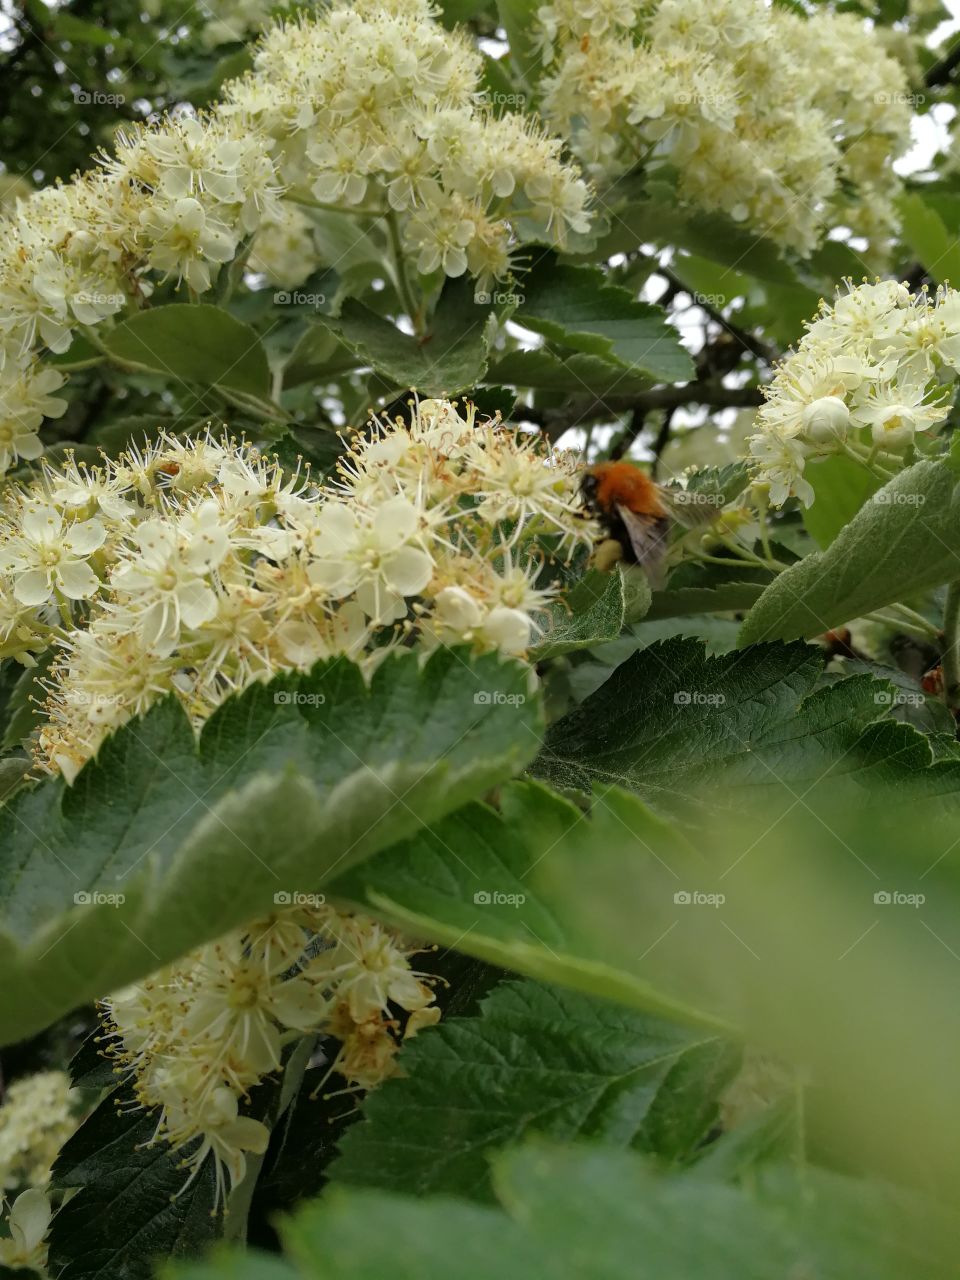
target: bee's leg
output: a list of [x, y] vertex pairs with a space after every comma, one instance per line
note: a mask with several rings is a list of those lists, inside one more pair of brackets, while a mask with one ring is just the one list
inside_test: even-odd
[[624, 559], [624, 550], [622, 544], [617, 540], [609, 538], [596, 545], [592, 557], [592, 566], [601, 572], [607, 573], [612, 571], [616, 564]]

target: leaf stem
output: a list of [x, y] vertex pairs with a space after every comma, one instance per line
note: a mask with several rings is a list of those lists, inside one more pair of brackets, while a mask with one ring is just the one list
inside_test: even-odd
[[320, 210], [357, 216], [384, 217], [390, 213], [390, 209], [358, 205], [354, 206], [346, 206], [322, 202], [301, 193], [287, 192], [283, 198], [297, 205]]
[[[224, 1238], [238, 1242], [245, 1242], [250, 1208], [266, 1152], [247, 1156], [245, 1173], [242, 1179], [231, 1191], [228, 1202], [224, 1228]], [[268, 1113], [263, 1120], [272, 1133], [278, 1121], [292, 1101], [302, 1081], [316, 1042], [316, 1035], [308, 1034], [299, 1039], [284, 1068], [282, 1085]]]
[[789, 567], [788, 565], [770, 555], [763, 557], [757, 555], [752, 551], [728, 536], [720, 535], [719, 539], [726, 548], [743, 559], [769, 569], [779, 572], [783, 571]]
[[422, 335], [423, 329], [422, 309], [417, 305], [406, 271], [405, 261], [396, 212], [390, 209], [385, 218], [389, 233], [397, 279], [398, 291], [417, 335]]
[[876, 610], [864, 616], [864, 620], [875, 622], [891, 627], [904, 634], [925, 642], [937, 635], [936, 629], [931, 626], [922, 628], [901, 616], [894, 613], [887, 613], [882, 610]]
[[944, 645], [942, 663], [944, 682], [944, 698], [948, 707], [955, 709], [960, 707], [960, 581], [956, 581], [949, 586], [944, 609]]

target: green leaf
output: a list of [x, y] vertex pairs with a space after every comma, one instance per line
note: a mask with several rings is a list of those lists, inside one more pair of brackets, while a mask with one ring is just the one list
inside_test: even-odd
[[740, 643], [815, 636], [865, 614], [960, 577], [960, 491], [955, 473], [941, 461], [922, 461], [906, 469], [877, 492], [844, 527], [825, 551], [811, 554], [779, 575], [766, 589], [744, 622]]
[[[723, 782], [724, 797], [711, 797], [712, 803], [741, 804], [744, 791], [776, 785], [814, 783], [829, 771], [832, 778], [861, 775], [867, 766], [879, 773], [888, 759], [904, 774], [932, 763], [928, 744], [904, 725], [905, 738], [881, 743], [864, 731], [889, 710], [891, 686], [859, 675], [817, 689], [825, 659], [822, 651], [803, 644], [769, 645], [708, 658], [700, 641], [682, 638], [649, 646], [618, 667], [606, 684], [548, 731], [542, 754], [532, 767], [535, 774], [559, 788], [589, 789], [599, 784], [620, 784], [668, 810], [700, 797], [711, 782]], [[919, 753], [912, 762], [899, 753], [912, 747]]]
[[334, 472], [338, 460], [344, 453], [343, 440], [332, 430], [313, 427], [296, 427], [288, 430], [272, 445], [270, 452], [275, 454], [285, 471], [292, 473], [300, 463], [309, 463], [311, 479], [318, 482]]
[[116, 33], [94, 23], [79, 18], [68, 11], [62, 11], [56, 14], [53, 26], [53, 33], [56, 39], [70, 42], [76, 44], [103, 47], [126, 42], [120, 40]]
[[762, 583], [732, 581], [712, 586], [669, 589], [653, 593], [650, 609], [647, 616], [651, 620], [711, 612], [747, 611], [756, 603], [765, 588]]
[[[166, 700], [110, 738], [69, 788], [59, 778], [18, 794], [0, 813], [0, 1032], [3, 1042], [21, 1039], [81, 1002], [101, 996], [225, 931], [273, 908], [275, 893], [316, 892], [329, 876], [504, 780], [531, 759], [540, 739], [540, 706], [529, 694], [526, 666], [441, 649], [422, 667], [416, 653], [391, 654], [366, 684], [358, 668], [343, 658], [319, 664], [308, 676], [284, 676], [229, 700], [208, 720], [198, 741], [178, 703]], [[89, 894], [121, 895], [121, 903]]]
[[487, 328], [492, 312], [491, 306], [475, 301], [472, 282], [461, 280], [447, 283], [427, 335], [418, 338], [405, 333], [355, 299], [347, 299], [337, 320], [324, 320], [334, 333], [364, 362], [389, 379], [398, 388], [413, 388], [425, 395], [451, 395], [472, 386], [482, 378], [486, 367], [488, 347]]
[[186, 304], [174, 303], [142, 311], [103, 334], [103, 341], [111, 355], [185, 383], [206, 386], [214, 384], [263, 402], [268, 408], [271, 382], [267, 357], [259, 337], [254, 330], [220, 308], [209, 304]]
[[[770, 1280], [773, 1276], [841, 1280], [860, 1274], [875, 1280], [948, 1280], [958, 1274], [951, 1237], [957, 1226], [954, 1215], [895, 1189], [826, 1173], [776, 1169], [767, 1174], [754, 1193], [693, 1176], [657, 1177], [640, 1155], [580, 1145], [568, 1148], [535, 1143], [498, 1155], [492, 1170], [499, 1208], [474, 1205], [454, 1197], [419, 1198], [377, 1191], [333, 1188], [320, 1202], [308, 1205], [280, 1228], [286, 1251], [300, 1280], [449, 1280], [452, 1265], [459, 1280], [626, 1280]], [[273, 1280], [275, 1261], [262, 1255], [251, 1271], [233, 1271], [229, 1254], [217, 1263], [168, 1271], [166, 1280], [225, 1280], [240, 1275], [255, 1280]]]
[[675, 830], [630, 794], [611, 787], [588, 818], [576, 805], [536, 783], [516, 783], [501, 789], [498, 810], [479, 804], [469, 805], [359, 868], [336, 877], [329, 892], [387, 919], [414, 934], [537, 979], [613, 999], [658, 1016], [671, 1017], [726, 1031], [728, 1025], [662, 991], [623, 965], [599, 959], [594, 941], [586, 946], [568, 924], [571, 913], [563, 892], [557, 896], [553, 868], [560, 863], [568, 870], [567, 893], [576, 877], [575, 867], [595, 864], [599, 850], [622, 849], [625, 843], [636, 857], [636, 873], [661, 876], [669, 864], [671, 879], [700, 866], [697, 854]]
[[166, 1280], [303, 1280], [303, 1273], [293, 1270], [291, 1266], [275, 1256], [263, 1253], [241, 1253], [221, 1247], [214, 1251], [207, 1263], [191, 1265], [188, 1269], [181, 1266], [164, 1267], [161, 1276]]
[[33, 761], [26, 757], [8, 757], [0, 761], [0, 803], [6, 802], [21, 786], [26, 784]]
[[157, 1259], [193, 1256], [221, 1232], [221, 1223], [214, 1213], [215, 1181], [213, 1164], [209, 1159], [187, 1191], [183, 1191], [187, 1175], [167, 1144], [147, 1145], [155, 1135], [158, 1116], [134, 1109], [133, 1099], [119, 1090], [104, 1099], [62, 1148], [54, 1167], [53, 1186], [60, 1190], [79, 1188], [54, 1216], [49, 1238], [51, 1267], [60, 1280], [152, 1280]]
[[821, 549], [826, 549], [873, 494], [882, 487], [882, 482], [871, 471], [851, 457], [837, 455], [826, 458], [809, 468], [807, 476], [815, 494], [814, 504], [803, 511], [804, 526]]
[[496, 8], [500, 23], [506, 33], [510, 49], [510, 56], [521, 74], [522, 81], [529, 87], [533, 87], [539, 79], [543, 69], [542, 54], [538, 53], [534, 39], [537, 28], [537, 0], [497, 0]]
[[584, 354], [571, 355], [565, 358], [543, 349], [511, 351], [488, 370], [487, 381], [521, 387], [608, 397], [615, 395], [627, 398], [650, 387], [650, 378], [635, 371], [623, 368], [597, 356]]
[[43, 720], [42, 704], [46, 694], [43, 682], [48, 676], [54, 653], [47, 651], [38, 658], [36, 667], [16, 668], [21, 672], [14, 683], [4, 708], [5, 724], [0, 750], [6, 751], [21, 747]]
[[338, 340], [328, 328], [319, 324], [310, 324], [293, 350], [283, 369], [284, 388], [295, 387], [306, 382], [321, 383], [327, 382], [357, 368], [360, 362], [356, 354]]
[[717, 499], [716, 506], [721, 507], [734, 501], [743, 492], [750, 480], [749, 469], [745, 461], [736, 461], [720, 466], [702, 467], [690, 473], [686, 478], [686, 491], [711, 496]]
[[960, 285], [960, 251], [955, 232], [949, 232], [938, 212], [925, 202], [920, 194], [915, 191], [902, 194], [898, 202], [903, 238], [919, 259], [923, 266], [938, 283], [952, 282], [955, 286]]
[[664, 382], [684, 381], [694, 376], [693, 361], [681, 344], [677, 332], [668, 324], [664, 311], [652, 304], [637, 301], [629, 291], [609, 285], [601, 269], [563, 265], [549, 258], [521, 279], [519, 286], [523, 300], [514, 317], [520, 324], [564, 345], [587, 354], [599, 356], [622, 367]]
[[716, 1121], [718, 1095], [736, 1074], [740, 1055], [725, 1041], [562, 989], [515, 981], [502, 984], [482, 1003], [480, 1017], [446, 1020], [405, 1044], [400, 1060], [403, 1075], [368, 1096], [363, 1106], [364, 1120], [347, 1133], [331, 1172], [332, 1181], [425, 1195], [432, 1192], [491, 1199], [489, 1154], [534, 1133], [559, 1140], [588, 1138], [655, 1154], [667, 1163], [686, 1161]]
[[[616, 211], [612, 230], [597, 248], [597, 255], [601, 257], [635, 249], [639, 243], [650, 242], [682, 248], [729, 269], [717, 278], [716, 288], [726, 293], [728, 285], [735, 291], [743, 274], [785, 285], [797, 285], [796, 273], [773, 242], [757, 236], [723, 215], [698, 212], [655, 198], [628, 203]], [[813, 302], [808, 314], [816, 307], [816, 296], [812, 294]]]
[[[626, 584], [623, 572], [619, 568], [614, 573], [606, 574], [595, 571], [582, 578], [564, 603], [557, 603], [552, 610], [552, 618], [542, 642], [532, 651], [531, 658], [536, 661], [554, 657], [616, 638], [623, 628], [626, 610]], [[633, 606], [640, 609], [640, 617], [644, 611], [642, 602], [633, 599]], [[649, 601], [649, 586], [645, 596]]]

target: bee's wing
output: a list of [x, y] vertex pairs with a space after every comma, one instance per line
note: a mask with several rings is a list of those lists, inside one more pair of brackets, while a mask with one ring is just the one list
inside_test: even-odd
[[645, 570], [652, 587], [657, 588], [662, 584], [664, 560], [667, 552], [670, 523], [668, 518], [649, 515], [638, 515], [624, 505], [617, 504], [617, 511], [628, 534], [637, 561]]
[[686, 529], [695, 529], [714, 523], [724, 505], [722, 499], [717, 495], [667, 486], [660, 486], [660, 495], [665, 502], [674, 518]]

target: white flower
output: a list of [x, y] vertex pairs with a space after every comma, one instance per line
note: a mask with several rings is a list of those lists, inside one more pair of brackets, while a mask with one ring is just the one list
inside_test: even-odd
[[159, 190], [174, 200], [208, 193], [218, 201], [234, 203], [243, 199], [244, 194], [236, 171], [244, 149], [240, 141], [220, 136], [214, 127], [195, 118], [182, 117], [175, 121], [169, 120], [155, 132], [146, 132], [143, 136], [143, 146], [146, 152], [156, 160], [160, 169]]
[[802, 477], [808, 449], [797, 439], [782, 435], [772, 429], [750, 437], [751, 460], [756, 468], [756, 481], [770, 485], [769, 500], [772, 506], [780, 506], [791, 496], [797, 496], [806, 507], [812, 505], [815, 496], [811, 485]]
[[852, 418], [856, 422], [870, 427], [873, 440], [884, 447], [896, 449], [912, 442], [916, 431], [925, 429], [927, 425], [944, 419], [949, 411], [949, 405], [942, 402], [929, 402], [924, 386], [902, 382], [898, 384], [882, 385], [869, 393], [852, 411]]
[[10, 1238], [0, 1240], [0, 1261], [14, 1269], [43, 1266], [47, 1254], [44, 1242], [52, 1217], [52, 1209], [47, 1195], [41, 1188], [31, 1188], [18, 1195], [10, 1210], [7, 1220], [10, 1233]]
[[189, 196], [170, 202], [157, 202], [140, 216], [143, 229], [151, 244], [147, 259], [153, 267], [170, 275], [185, 278], [190, 287], [202, 293], [211, 287], [211, 264], [217, 267], [233, 258], [239, 238], [227, 225], [210, 216], [199, 201]]
[[309, 573], [312, 581], [338, 598], [355, 592], [358, 601], [372, 618], [400, 617], [405, 610], [403, 598], [420, 594], [429, 583], [433, 570], [433, 561], [427, 550], [415, 543], [420, 534], [421, 516], [416, 506], [405, 497], [398, 496], [382, 503], [367, 520], [358, 515], [345, 504], [328, 504], [321, 510], [311, 548], [313, 558]]
[[114, 572], [111, 584], [115, 591], [135, 598], [135, 605], [142, 609], [137, 626], [144, 645], [162, 658], [172, 652], [179, 640], [182, 627], [195, 628], [214, 617], [217, 607], [216, 596], [206, 577], [209, 570], [215, 567], [226, 552], [223, 530], [208, 518], [194, 516], [189, 520], [193, 527], [185, 543], [171, 524], [160, 519], [149, 520], [139, 526], [135, 533], [136, 553], [123, 561]]
[[57, 591], [70, 600], [86, 599], [95, 594], [101, 581], [89, 565], [88, 557], [103, 544], [106, 534], [103, 525], [96, 519], [74, 523], [65, 528], [61, 512], [51, 503], [35, 502], [24, 504], [20, 513], [19, 532], [11, 535], [0, 547], [0, 570], [15, 575], [14, 596], [24, 605], [40, 605], [53, 598]]

